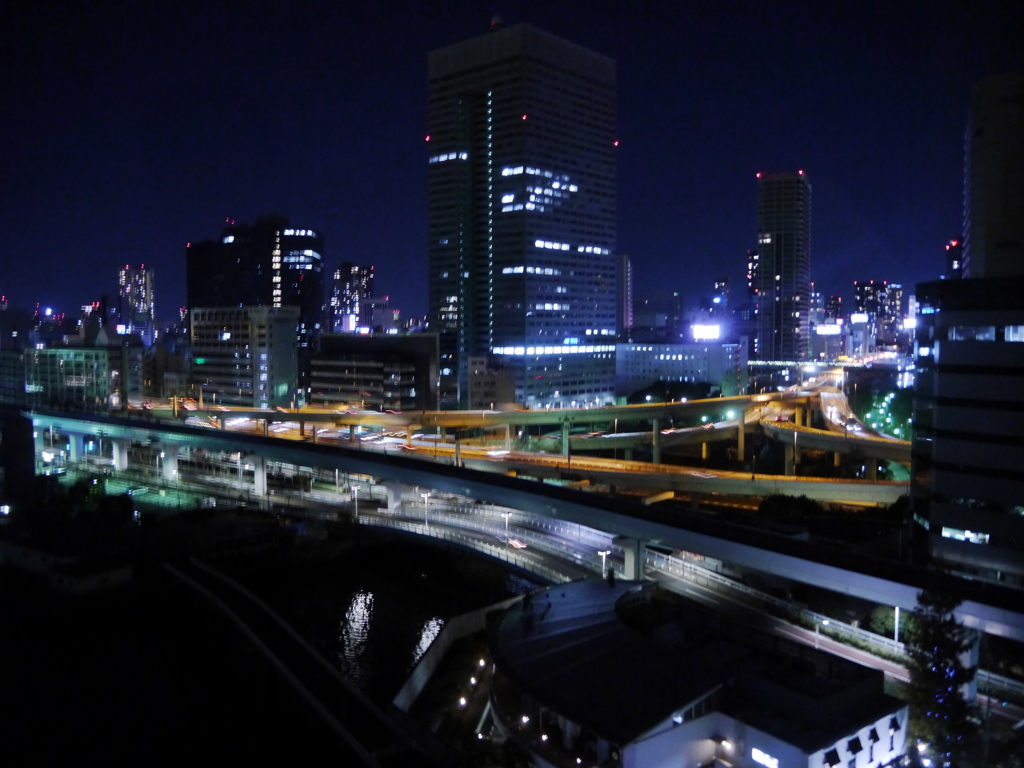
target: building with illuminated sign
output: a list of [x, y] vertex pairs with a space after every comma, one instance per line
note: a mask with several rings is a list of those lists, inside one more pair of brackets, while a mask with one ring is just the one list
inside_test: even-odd
[[492, 627], [488, 640], [496, 668], [490, 692], [494, 728], [530, 752], [538, 765], [599, 765], [615, 768], [686, 766], [720, 768], [879, 768], [902, 760], [906, 742], [908, 706], [883, 692], [884, 673], [745, 626], [693, 601], [673, 605], [656, 597], [654, 584], [593, 579], [551, 587], [511, 606]]
[[276, 307], [232, 307], [196, 308], [191, 310], [190, 327], [192, 354], [192, 380], [194, 397], [203, 399], [205, 405], [221, 404], [257, 408], [282, 406], [294, 407], [297, 397], [298, 375], [298, 360], [294, 334], [299, 318], [299, 309], [291, 306]]
[[619, 259], [615, 252], [616, 214], [615, 139], [615, 64], [611, 59], [526, 24], [504, 27], [496, 18], [488, 34], [430, 52], [427, 137], [430, 326], [441, 334], [442, 398], [467, 402], [470, 356], [495, 355], [501, 366], [515, 371], [517, 400], [531, 407], [603, 404], [613, 399], [614, 353], [617, 319]]
[[759, 263], [756, 275], [759, 308], [756, 358], [763, 360], [806, 360], [809, 348], [808, 332], [811, 286], [811, 186], [804, 170], [793, 173], [757, 173], [757, 215]]

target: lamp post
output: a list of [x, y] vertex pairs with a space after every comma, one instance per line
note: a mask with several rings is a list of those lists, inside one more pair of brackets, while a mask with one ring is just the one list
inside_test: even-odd
[[424, 500], [424, 510], [425, 528], [427, 533], [429, 534], [428, 504], [428, 501], [432, 493], [428, 492], [421, 495]]
[[597, 553], [602, 557], [602, 569], [601, 573], [603, 579], [606, 574], [606, 556], [612, 551], [608, 550], [602, 550]]
[[504, 512], [503, 515], [505, 519], [505, 536], [506, 552], [509, 547], [509, 520], [510, 512]]
[[355, 517], [358, 522], [358, 487], [354, 483], [352, 486], [353, 491], [354, 507]]

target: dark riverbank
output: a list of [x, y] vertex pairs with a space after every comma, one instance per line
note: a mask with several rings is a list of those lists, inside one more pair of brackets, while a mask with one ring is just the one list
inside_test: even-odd
[[[336, 740], [240, 634], [203, 600], [153, 572], [131, 588], [104, 595], [74, 599], [55, 597], [33, 580], [11, 570], [0, 570], [0, 737], [6, 764], [30, 765], [97, 757], [114, 764], [181, 759], [297, 758], [330, 755]], [[351, 547], [327, 542], [313, 546], [300, 541], [288, 550], [216, 563], [255, 591], [373, 698], [384, 702], [396, 692], [425, 646], [447, 618], [522, 590], [524, 583], [508, 575], [501, 564], [477, 555], [436, 548], [408, 539], [360, 531], [358, 545]]]

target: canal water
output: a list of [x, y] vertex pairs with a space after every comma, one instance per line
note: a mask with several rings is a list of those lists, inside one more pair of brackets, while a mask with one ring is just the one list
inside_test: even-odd
[[390, 700], [404, 683], [419, 659], [450, 618], [537, 587], [520, 574], [510, 572], [504, 563], [477, 553], [435, 546], [431, 540], [361, 529], [357, 547], [328, 558], [281, 570], [238, 574], [241, 581], [263, 599], [311, 643], [326, 658], [334, 662], [342, 674], [379, 703]]

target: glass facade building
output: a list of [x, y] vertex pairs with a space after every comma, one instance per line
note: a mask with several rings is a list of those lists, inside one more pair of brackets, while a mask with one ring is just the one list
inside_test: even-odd
[[756, 274], [759, 307], [756, 357], [763, 360], [792, 361], [806, 359], [809, 348], [809, 318], [811, 283], [811, 186], [804, 171], [793, 173], [759, 173], [757, 208], [759, 262]]
[[427, 147], [429, 210], [429, 297], [432, 327], [441, 334], [442, 401], [467, 400], [469, 357], [488, 354], [516, 372], [516, 399], [532, 407], [602, 404], [613, 397], [619, 266], [615, 251], [616, 205], [615, 150], [615, 64], [611, 59], [527, 25], [494, 26], [490, 33], [430, 53]]

